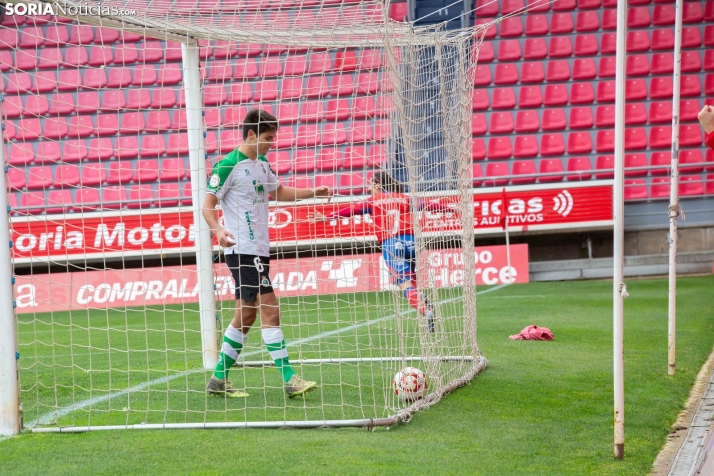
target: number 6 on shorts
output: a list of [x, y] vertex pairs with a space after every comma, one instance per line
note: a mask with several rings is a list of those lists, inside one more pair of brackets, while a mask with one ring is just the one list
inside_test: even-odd
[[256, 256], [254, 259], [254, 263], [256, 268], [259, 273], [261, 273], [264, 271], [264, 267], [262, 262], [261, 261], [259, 256]]

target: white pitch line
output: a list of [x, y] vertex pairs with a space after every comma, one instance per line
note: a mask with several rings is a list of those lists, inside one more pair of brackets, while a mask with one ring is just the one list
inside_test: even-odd
[[[130, 394], [130, 393], [140, 391], [150, 386], [169, 382], [176, 379], [209, 370], [201, 368], [192, 370], [169, 376], [159, 378], [133, 386], [127, 389], [99, 397], [89, 398], [67, 407], [62, 408], [57, 411], [46, 414], [28, 424], [26, 428], [33, 428], [38, 425], [47, 425], [60, 418], [78, 410], [102, 403], [111, 399]], [[291, 341], [290, 345], [293, 346], [327, 337], [366, 326], [382, 322], [396, 317], [395, 314], [374, 320], [368, 321], [304, 338]], [[506, 283], [476, 293], [479, 295], [484, 294], [498, 290], [510, 285]], [[264, 349], [242, 353], [243, 358], [264, 353]], [[456, 298], [439, 302], [444, 303], [458, 299]], [[402, 313], [407, 314], [415, 311], [412, 309]]]

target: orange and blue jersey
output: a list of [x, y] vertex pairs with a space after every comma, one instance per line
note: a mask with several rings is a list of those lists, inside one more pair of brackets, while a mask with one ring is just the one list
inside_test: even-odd
[[[411, 198], [404, 194], [380, 192], [366, 199], [328, 215], [328, 219], [340, 217], [344, 218], [356, 215], [370, 214], [378, 241], [382, 247], [383, 258], [393, 277], [398, 285], [411, 281], [415, 281], [416, 261], [415, 245], [412, 222], [412, 205]], [[416, 210], [439, 211], [449, 212], [453, 210], [438, 203], [425, 203], [418, 201], [416, 205]]]

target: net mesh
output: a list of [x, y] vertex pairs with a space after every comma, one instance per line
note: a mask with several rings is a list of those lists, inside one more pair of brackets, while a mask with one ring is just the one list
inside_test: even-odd
[[[349, 421], [390, 417], [403, 420], [469, 379], [485, 364], [477, 345], [471, 142], [471, 106], [476, 54], [482, 32], [428, 30], [387, 20], [382, 2], [263, 1], [94, 3], [133, 12], [125, 16], [80, 16], [82, 23], [55, 15], [6, 15], [2, 21], [5, 155], [11, 204], [21, 396], [25, 428], [166, 425], [176, 423]], [[280, 123], [275, 149], [267, 157], [284, 186], [304, 188], [326, 185], [337, 193], [332, 200], [306, 200], [296, 203], [271, 202], [268, 227], [271, 235], [271, 279], [280, 303], [281, 325], [295, 371], [319, 386], [305, 398], [289, 399], [255, 326], [229, 379], [251, 397], [240, 400], [207, 396], [205, 388], [212, 371], [204, 365], [217, 357], [204, 341], [220, 341], [235, 312], [234, 283], [216, 242], [202, 244], [212, 257], [216, 323], [208, 323], [198, 304], [202, 286], [195, 257], [200, 224], [193, 219], [206, 186], [199, 160], [207, 169], [242, 143], [241, 123], [248, 109], [258, 107], [276, 114]], [[414, 230], [413, 280], [418, 294], [416, 309], [404, 297], [376, 239], [374, 218], [367, 214], [309, 223], [308, 212], [330, 213], [367, 199], [372, 176], [385, 170], [403, 186], [411, 201], [411, 214], [390, 217], [389, 228], [406, 219]], [[182, 60], [180, 40], [199, 50], [202, 146], [188, 139], [191, 110], [186, 110], [186, 65]], [[422, 400], [401, 400], [391, 382], [397, 370], [417, 366], [428, 377], [429, 389]]]

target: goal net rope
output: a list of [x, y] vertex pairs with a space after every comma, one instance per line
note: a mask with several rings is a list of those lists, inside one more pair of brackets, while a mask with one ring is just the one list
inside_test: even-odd
[[[35, 431], [81, 431], [106, 428], [375, 426], [397, 424], [471, 379], [487, 364], [477, 345], [471, 121], [475, 65], [482, 34], [490, 24], [454, 32], [388, 20], [385, 3], [311, 0], [131, 1], [91, 3], [102, 15], [72, 15], [89, 3], [67, 2], [53, 14], [4, 14], [0, 28], [0, 65], [4, 88], [2, 106], [11, 239], [23, 427]], [[281, 326], [292, 366], [299, 375], [318, 384], [316, 391], [292, 400], [285, 395], [283, 382], [261, 338], [257, 321], [228, 379], [251, 396], [243, 399], [209, 396], [205, 389], [235, 310], [235, 286], [222, 252], [200, 214], [212, 166], [243, 143], [242, 120], [253, 107], [273, 113], [281, 124], [267, 162], [284, 186], [301, 188], [330, 187], [334, 198], [271, 203], [268, 225], [271, 241], [270, 278], [280, 303]], [[388, 230], [377, 230], [373, 215], [361, 212], [312, 224], [308, 213], [330, 214], [369, 200], [374, 174], [387, 172], [410, 199], [410, 213], [389, 216]], [[413, 260], [384, 254], [378, 233], [399, 229], [406, 220], [413, 235]], [[426, 374], [428, 387], [413, 397], [395, 394], [394, 375], [409, 366]], [[410, 290], [405, 290], [396, 265], [408, 265]]]

